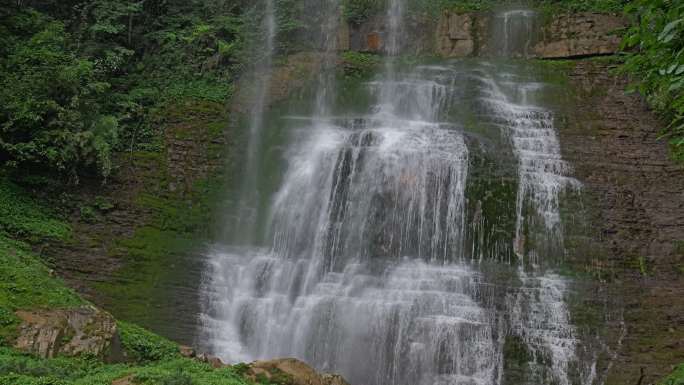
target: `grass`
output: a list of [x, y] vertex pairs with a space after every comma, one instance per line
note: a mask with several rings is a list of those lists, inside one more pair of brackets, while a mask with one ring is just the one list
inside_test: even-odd
[[45, 239], [60, 240], [65, 240], [69, 238], [71, 234], [71, 229], [69, 225], [57, 218], [55, 213], [48, 208], [38, 203], [28, 195], [28, 193], [15, 184], [6, 179], [0, 179], [0, 232], [4, 232], [18, 238], [34, 241]]
[[110, 385], [115, 379], [128, 378], [139, 385], [246, 385], [251, 383], [230, 367], [215, 369], [206, 364], [194, 360], [177, 357], [142, 364], [138, 363], [122, 364], [105, 364], [92, 358], [69, 358], [61, 357], [45, 360], [26, 355], [9, 348], [0, 348], [0, 385]]

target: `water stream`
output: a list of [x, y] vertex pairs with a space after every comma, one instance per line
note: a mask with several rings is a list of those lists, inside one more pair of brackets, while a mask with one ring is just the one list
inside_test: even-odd
[[257, 175], [260, 169], [260, 162], [265, 110], [271, 79], [273, 57], [275, 52], [275, 41], [277, 32], [275, 4], [273, 0], [263, 0], [263, 17], [259, 34], [264, 36], [263, 43], [258, 45], [264, 47], [253, 71], [254, 80], [253, 89], [253, 94], [250, 101], [249, 122], [249, 134], [246, 155], [246, 163], [239, 192], [238, 202], [239, 212], [236, 216], [237, 222], [233, 228], [232, 241], [244, 244], [254, 243], [254, 234], [256, 227], [259, 196], [258, 179]]
[[[565, 191], [581, 188], [562, 159], [552, 111], [542, 104], [548, 84], [537, 78], [532, 64], [496, 59], [406, 63], [395, 57], [400, 51], [404, 2], [391, 0], [388, 12], [387, 63], [375, 78], [357, 85], [353, 99], [370, 103], [343, 103], [329, 94], [336, 89], [328, 74], [321, 75], [312, 115], [278, 116], [287, 121], [292, 135], [284, 155], [287, 166], [271, 202], [266, 245], [217, 244], [210, 254], [203, 291], [206, 301], [202, 341], [216, 354], [230, 362], [296, 356], [320, 370], [342, 373], [353, 385], [595, 384], [594, 363], [583, 358], [581, 335], [572, 323], [566, 300], [574, 283], [558, 272], [564, 256], [561, 200]], [[501, 15], [501, 33], [525, 36], [533, 12], [521, 11]], [[505, 48], [505, 53], [523, 52], [530, 38], [519, 44], [515, 38]]]

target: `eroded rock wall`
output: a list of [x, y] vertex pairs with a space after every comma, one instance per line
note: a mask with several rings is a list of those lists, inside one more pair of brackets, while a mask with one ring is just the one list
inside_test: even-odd
[[540, 42], [533, 47], [533, 56], [546, 59], [569, 58], [604, 55], [613, 54], [619, 52], [621, 40], [620, 32], [626, 28], [627, 22], [623, 17], [611, 14], [587, 13], [575, 13], [571, 14], [562, 14], [555, 16], [542, 27], [541, 38]]
[[589, 211], [595, 215], [592, 228], [587, 231], [607, 252], [607, 259], [593, 269], [603, 271], [600, 275], [619, 295], [624, 311], [621, 321], [606, 318], [602, 321], [616, 329], [624, 328], [623, 335], [615, 353], [606, 384], [656, 384], [679, 363], [684, 361], [684, 234], [684, 167], [670, 160], [666, 142], [658, 137], [664, 125], [637, 94], [626, 94], [628, 79], [611, 75], [617, 65], [603, 60], [583, 60], [577, 62], [570, 74], [570, 83], [576, 91], [573, 111], [568, 116], [568, 124], [562, 126], [560, 132], [563, 157], [574, 166], [576, 176], [584, 184], [583, 193]]
[[[620, 33], [627, 25], [627, 21], [620, 15], [583, 12], [558, 14], [546, 17], [539, 15], [539, 34], [534, 45], [528, 54], [529, 58], [553, 59], [572, 58], [613, 54], [619, 52], [621, 39]], [[492, 19], [496, 14], [489, 12], [476, 12], [460, 13], [445, 10], [437, 20], [433, 20], [426, 16], [412, 16], [407, 24], [405, 33], [404, 52], [410, 54], [435, 54], [439, 56], [456, 58], [493, 56], [494, 52], [489, 37], [494, 35]], [[384, 48], [384, 40], [386, 24], [382, 15], [377, 15], [360, 24], [347, 26], [341, 33], [350, 36], [344, 41], [349, 41], [348, 49], [364, 52], [382, 53]]]

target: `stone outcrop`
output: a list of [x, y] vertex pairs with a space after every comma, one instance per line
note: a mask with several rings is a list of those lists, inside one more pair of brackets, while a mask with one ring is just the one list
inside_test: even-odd
[[461, 14], [445, 12], [438, 22], [436, 41], [437, 39], [436, 50], [440, 56], [449, 57], [466, 57], [475, 54], [475, 15], [470, 13]]
[[249, 365], [249, 368], [246, 374], [249, 378], [256, 379], [262, 377], [269, 379], [277, 379], [279, 384], [296, 385], [349, 385], [347, 381], [341, 376], [332, 374], [320, 374], [304, 362], [291, 358], [266, 361], [257, 361]]
[[19, 311], [15, 312], [22, 322], [19, 327], [19, 335], [15, 342], [15, 348], [45, 358], [51, 358], [58, 355], [73, 356], [87, 355], [100, 357], [108, 362], [119, 362], [125, 359], [115, 319], [107, 313], [91, 306], [70, 310], [51, 310]]
[[617, 53], [620, 47], [621, 39], [618, 33], [627, 26], [626, 20], [622, 17], [616, 15], [592, 13], [576, 13], [574, 14], [563, 14], [555, 16], [542, 30], [541, 41], [533, 47], [533, 55], [540, 58], [552, 59], [604, 55]]

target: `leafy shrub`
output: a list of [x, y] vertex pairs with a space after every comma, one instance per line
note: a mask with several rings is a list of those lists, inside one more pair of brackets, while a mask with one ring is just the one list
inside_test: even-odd
[[370, 17], [382, 11], [385, 2], [382, 0], [345, 0], [343, 4], [343, 12], [345, 19], [351, 23], [360, 24], [367, 20]]
[[117, 139], [118, 120], [101, 113], [97, 100], [111, 85], [97, 79], [95, 62], [75, 56], [69, 45], [70, 37], [63, 24], [30, 10], [18, 12], [0, 22], [0, 34], [12, 34], [13, 39], [8, 39], [7, 55], [0, 61], [0, 100], [4, 101], [0, 114], [0, 161], [9, 167], [36, 166], [46, 167], [74, 177], [80, 167], [91, 168], [106, 176], [111, 170], [110, 152]]
[[361, 53], [352, 51], [347, 51], [342, 54], [344, 70], [345, 75], [353, 77], [362, 77], [372, 72], [380, 63], [380, 59], [377, 55], [365, 53]]
[[31, 377], [23, 375], [17, 374], [11, 374], [4, 376], [0, 376], [0, 385], [70, 385], [70, 383], [65, 381], [49, 377]]
[[171, 359], [178, 356], [178, 346], [174, 343], [164, 338], [154, 334], [138, 326], [124, 322], [119, 322], [119, 328], [123, 346], [127, 353], [137, 362], [143, 363]]
[[674, 157], [684, 161], [684, 2], [671, 0], [635, 0], [626, 7], [626, 12], [636, 21], [628, 31], [623, 44], [625, 48], [630, 50], [622, 70], [632, 74], [636, 80], [635, 89], [645, 95], [653, 108], [662, 113], [670, 123], [663, 135], [668, 137], [672, 148]]
[[63, 240], [68, 238], [71, 233], [71, 228], [64, 222], [58, 219], [54, 213], [49, 209], [30, 197], [27, 193], [18, 186], [5, 179], [0, 178], [0, 232], [4, 232], [12, 235], [16, 237], [35, 240], [50, 239], [58, 239]]

